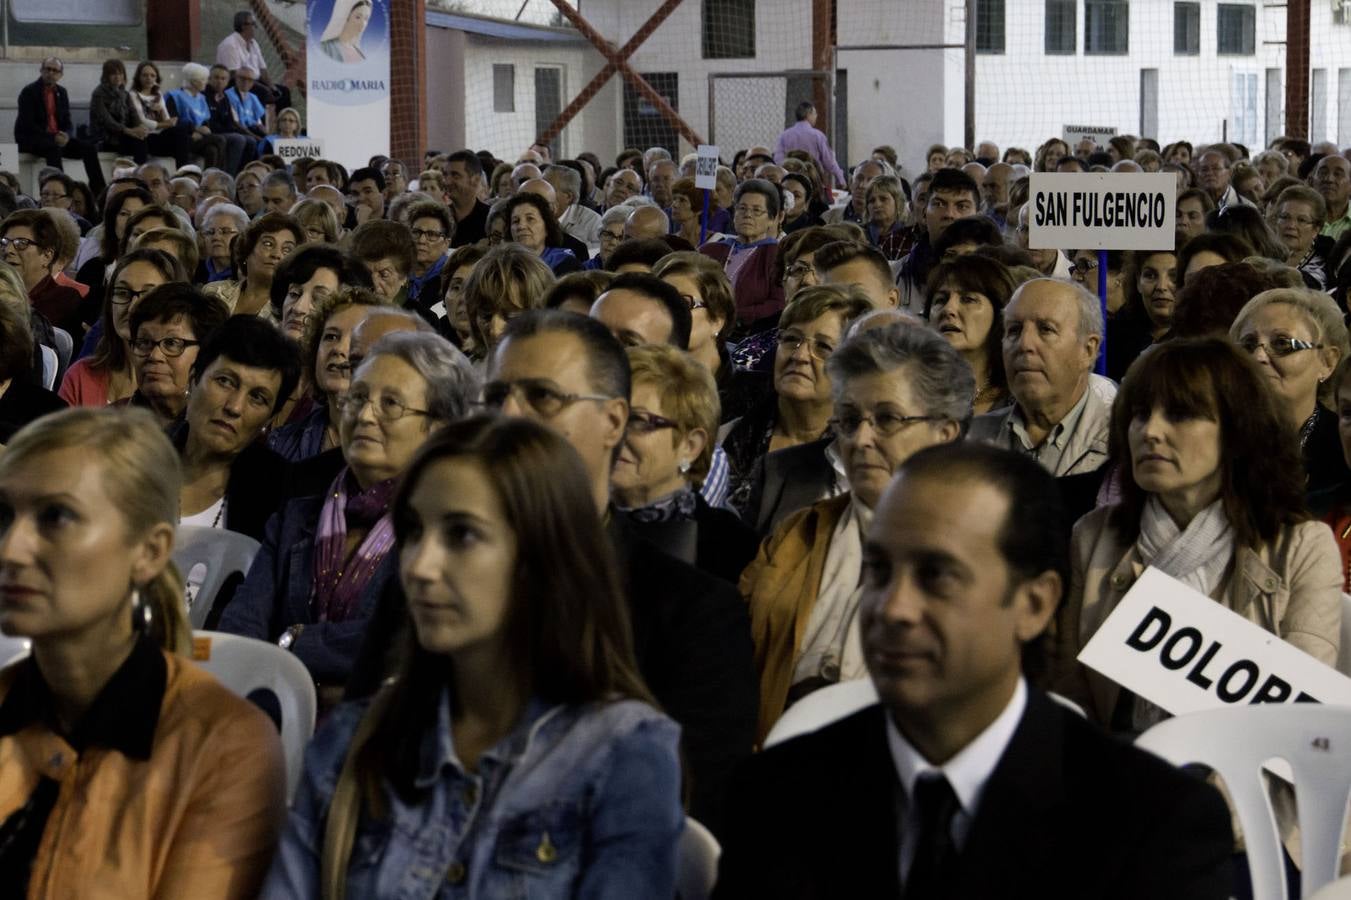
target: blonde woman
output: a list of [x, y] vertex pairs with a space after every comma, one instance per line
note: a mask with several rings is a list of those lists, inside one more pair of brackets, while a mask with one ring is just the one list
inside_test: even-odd
[[72, 409], [43, 418], [20, 431], [0, 458], [0, 631], [32, 641], [32, 655], [0, 671], [0, 838], [6, 894], [33, 897], [88, 897], [94, 884], [102, 896], [221, 899], [254, 897], [273, 854], [285, 808], [284, 762], [276, 729], [266, 715], [180, 656], [189, 644], [181, 581], [171, 562], [180, 491], [178, 456], [154, 419], [142, 410]]

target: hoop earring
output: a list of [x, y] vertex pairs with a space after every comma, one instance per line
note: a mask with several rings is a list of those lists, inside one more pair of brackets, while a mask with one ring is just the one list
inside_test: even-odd
[[150, 604], [145, 601], [139, 587], [133, 587], [131, 595], [132, 603], [131, 611], [132, 619], [132, 627], [134, 631], [143, 632], [149, 632], [152, 623], [153, 613]]

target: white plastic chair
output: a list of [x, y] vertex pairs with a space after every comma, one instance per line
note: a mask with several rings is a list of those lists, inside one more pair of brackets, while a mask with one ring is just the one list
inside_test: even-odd
[[244, 697], [258, 690], [270, 690], [277, 698], [281, 713], [281, 738], [286, 762], [288, 802], [293, 795], [301, 775], [304, 750], [315, 729], [317, 705], [314, 683], [304, 665], [291, 653], [265, 641], [225, 633], [194, 630], [193, 660], [229, 689]]
[[765, 749], [792, 738], [815, 731], [877, 702], [878, 696], [871, 679], [866, 677], [823, 687], [807, 695], [788, 708], [772, 727], [763, 744]]
[[1345, 764], [1351, 746], [1351, 709], [1315, 704], [1291, 704], [1232, 707], [1179, 716], [1156, 725], [1137, 738], [1137, 745], [1177, 765], [1200, 764], [1213, 769], [1225, 782], [1244, 832], [1255, 900], [1287, 900], [1282, 847], [1261, 770], [1264, 762], [1275, 759], [1284, 761], [1292, 774], [1300, 829], [1302, 864], [1302, 897], [1307, 899], [1338, 876], [1340, 842], [1351, 785], [1351, 768]]
[[74, 349], [74, 344], [72, 336], [62, 328], [52, 327], [55, 348], [60, 369], [65, 370], [69, 366]]
[[1345, 675], [1351, 676], [1351, 594], [1343, 593], [1342, 598], [1339, 652], [1336, 667], [1338, 671]]
[[717, 878], [718, 863], [721, 851], [720, 845], [708, 829], [693, 818], [686, 817], [685, 826], [679, 841], [677, 852], [676, 894], [679, 900], [706, 900], [711, 894]]
[[56, 389], [55, 384], [59, 368], [59, 358], [55, 349], [42, 343], [39, 347], [42, 359], [43, 373], [43, 387], [51, 392]]
[[237, 532], [200, 526], [179, 525], [176, 531], [174, 561], [189, 590], [188, 617], [192, 628], [203, 627], [224, 582], [235, 574], [246, 575], [260, 545], [258, 541]]
[[0, 668], [6, 667], [10, 663], [28, 655], [30, 651], [30, 642], [28, 638], [14, 637], [0, 634]]
[[1351, 876], [1329, 883], [1315, 893], [1310, 900], [1351, 900]]

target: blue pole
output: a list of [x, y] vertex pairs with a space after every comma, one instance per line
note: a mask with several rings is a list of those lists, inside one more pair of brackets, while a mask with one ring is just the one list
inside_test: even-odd
[[1095, 368], [1095, 372], [1100, 375], [1107, 375], [1106, 359], [1108, 340], [1106, 323], [1108, 314], [1107, 295], [1108, 271], [1108, 251], [1104, 249], [1098, 251], [1098, 293], [1100, 301], [1104, 326], [1099, 355]]
[[710, 199], [711, 190], [705, 189], [704, 192], [703, 213], [701, 219], [701, 227], [700, 244], [702, 245], [707, 239], [709, 217]]

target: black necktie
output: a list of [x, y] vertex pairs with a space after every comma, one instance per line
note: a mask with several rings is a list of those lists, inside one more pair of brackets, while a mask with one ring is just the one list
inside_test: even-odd
[[947, 881], [954, 870], [953, 862], [957, 852], [952, 837], [952, 821], [961, 806], [950, 784], [942, 773], [922, 775], [915, 783], [913, 800], [919, 824], [915, 854], [906, 880], [904, 900], [928, 900], [942, 896]]

